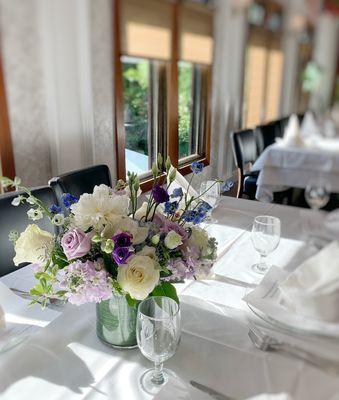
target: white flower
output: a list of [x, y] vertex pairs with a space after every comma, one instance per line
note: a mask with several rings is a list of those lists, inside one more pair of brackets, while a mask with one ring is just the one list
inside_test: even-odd
[[102, 230], [104, 226], [108, 224], [118, 216], [127, 216], [129, 209], [129, 199], [127, 195], [116, 195], [107, 185], [95, 186], [93, 194], [86, 194], [81, 195], [77, 203], [71, 205], [71, 210], [74, 215], [74, 224], [79, 228], [85, 231], [92, 227], [97, 230]]
[[32, 205], [36, 204], [35, 203], [35, 199], [31, 196], [27, 197], [29, 198], [26, 198], [27, 203], [31, 204]]
[[53, 247], [54, 240], [52, 234], [46, 231], [42, 230], [35, 224], [30, 224], [23, 233], [21, 233], [19, 237], [16, 241], [14, 247], [16, 254], [13, 260], [15, 265], [17, 266], [23, 262], [27, 262], [35, 264], [39, 264], [44, 263], [47, 259]]
[[11, 204], [14, 206], [19, 206], [21, 203], [25, 198], [24, 196], [20, 195], [16, 197], [12, 200]]
[[65, 218], [63, 214], [58, 214], [54, 215], [51, 221], [53, 225], [60, 226], [64, 224]]
[[172, 250], [176, 248], [180, 245], [182, 244], [182, 238], [179, 234], [172, 230], [166, 235], [166, 236], [164, 240], [165, 245], [167, 248]]
[[43, 218], [43, 214], [41, 210], [39, 208], [37, 209], [32, 209], [32, 208], [27, 211], [28, 218], [34, 221], [39, 220]]
[[160, 278], [160, 274], [155, 261], [150, 257], [137, 254], [129, 258], [127, 265], [119, 265], [118, 270], [117, 281], [121, 287], [125, 292], [129, 293], [131, 297], [137, 300], [143, 300], [150, 294], [158, 283]]
[[155, 235], [154, 235], [151, 239], [152, 244], [156, 246], [158, 244], [160, 240], [160, 236], [161, 235], [157, 234]]
[[153, 259], [154, 261], [156, 258], [156, 252], [154, 247], [146, 246], [145, 245], [141, 251], [136, 254], [140, 255], [147, 256]]
[[[143, 202], [141, 206], [135, 213], [134, 217], [135, 219], [140, 221], [140, 220], [145, 218], [146, 216], [147, 207], [148, 203], [147, 202]], [[152, 207], [152, 208], [149, 213], [149, 215], [153, 215], [154, 210], [155, 206], [155, 203]]]
[[199, 227], [192, 227], [191, 230], [191, 236], [189, 237], [188, 244], [190, 246], [194, 246], [198, 248], [203, 252], [205, 252], [207, 248], [208, 246], [209, 248], [209, 237], [207, 232], [203, 229]]
[[120, 232], [128, 232], [133, 236], [132, 241], [133, 244], [139, 244], [146, 240], [148, 233], [149, 229], [147, 226], [143, 227], [140, 227], [138, 222], [129, 217], [125, 216], [114, 216], [111, 220], [109, 224], [106, 226], [102, 232], [102, 236], [106, 238], [110, 238], [116, 234]]

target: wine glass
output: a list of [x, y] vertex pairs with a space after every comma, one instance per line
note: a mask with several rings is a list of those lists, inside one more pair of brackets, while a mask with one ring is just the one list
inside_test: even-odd
[[137, 339], [138, 345], [143, 355], [148, 359], [154, 362], [154, 369], [147, 370], [140, 379], [141, 386], [148, 394], [156, 394], [168, 380], [169, 376], [174, 375], [169, 370], [163, 370], [163, 362], [170, 358], [174, 355], [177, 348], [180, 337], [181, 329], [181, 323], [180, 308], [176, 301], [170, 298], [162, 296], [156, 296], [147, 298], [139, 304], [137, 318]]
[[259, 263], [252, 265], [252, 269], [257, 273], [264, 274], [269, 268], [265, 261], [265, 257], [277, 248], [280, 240], [281, 228], [281, 224], [279, 219], [275, 217], [269, 216], [257, 216], [254, 220], [252, 231], [251, 238], [254, 248], [258, 251], [260, 255], [260, 259]]
[[330, 183], [321, 178], [316, 178], [311, 180], [310, 180], [305, 190], [305, 199], [308, 204], [312, 210], [318, 210], [323, 207], [328, 203], [330, 197], [331, 189]]
[[213, 211], [218, 205], [220, 201], [221, 191], [220, 187], [220, 183], [212, 180], [209, 180], [202, 182], [200, 186], [200, 193], [199, 193], [202, 199], [203, 200], [209, 204], [212, 208], [211, 207], [210, 221], [214, 223], [215, 223], [219, 222], [214, 218], [213, 217]]

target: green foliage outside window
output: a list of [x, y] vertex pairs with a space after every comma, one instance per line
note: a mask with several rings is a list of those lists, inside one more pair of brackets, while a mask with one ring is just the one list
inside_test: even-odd
[[180, 62], [178, 70], [179, 70], [179, 159], [189, 155], [189, 143], [190, 131], [191, 117], [192, 95], [191, 97], [192, 89], [192, 65], [188, 63]]

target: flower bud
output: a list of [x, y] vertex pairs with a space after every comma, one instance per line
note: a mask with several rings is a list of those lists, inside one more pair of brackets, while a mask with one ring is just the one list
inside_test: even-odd
[[169, 181], [170, 183], [174, 181], [174, 178], [175, 180], [177, 170], [174, 168], [173, 169], [170, 174], [169, 177]]
[[152, 171], [153, 177], [157, 177], [158, 173], [158, 167], [156, 163], [153, 163], [152, 167]]
[[165, 163], [166, 171], [168, 172], [170, 170], [171, 166], [171, 160], [169, 156], [168, 156]]
[[156, 234], [157, 235], [154, 235], [151, 239], [152, 244], [156, 246], [159, 242], [160, 240], [160, 235]]
[[96, 234], [92, 237], [91, 241], [92, 239], [92, 242], [96, 243], [100, 243], [102, 239], [100, 235]]

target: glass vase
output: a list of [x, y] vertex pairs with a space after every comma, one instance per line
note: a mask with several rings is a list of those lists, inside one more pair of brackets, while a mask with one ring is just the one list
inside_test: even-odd
[[96, 305], [96, 329], [98, 338], [103, 342], [108, 345], [115, 348], [124, 349], [133, 348], [137, 347], [136, 332], [137, 305], [134, 307], [129, 306], [125, 296], [113, 294], [113, 298], [101, 302]]

